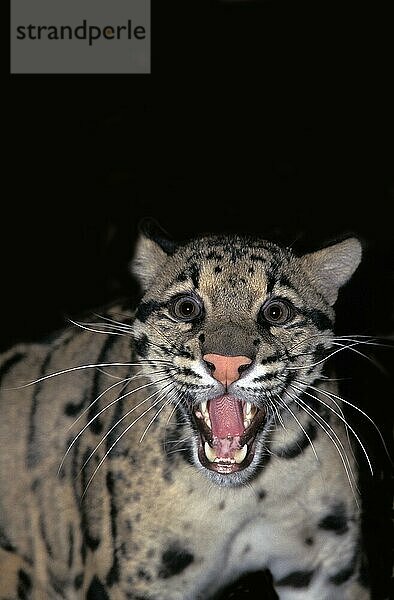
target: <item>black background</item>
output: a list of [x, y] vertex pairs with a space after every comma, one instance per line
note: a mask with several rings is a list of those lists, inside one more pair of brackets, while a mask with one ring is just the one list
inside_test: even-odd
[[[136, 289], [127, 272], [140, 219], [151, 215], [177, 240], [208, 231], [233, 231], [253, 233], [291, 245], [298, 253], [350, 234], [359, 236], [364, 246], [364, 262], [338, 300], [338, 332], [393, 337], [393, 96], [390, 90], [393, 67], [393, 51], [389, 15], [382, 7], [275, 1], [258, 3], [192, 2], [153, 3], [151, 76], [10, 76], [10, 109], [3, 116], [4, 131], [9, 132], [3, 145], [2, 244], [2, 349], [18, 340], [35, 340], [64, 325], [67, 319], [126, 294], [134, 304]], [[390, 524], [390, 470], [374, 430], [358, 415], [353, 415], [370, 446], [378, 476], [369, 478], [362, 463], [368, 515], [366, 531], [372, 562], [376, 599], [387, 595], [392, 530]], [[392, 425], [392, 349], [374, 348], [373, 354], [386, 371], [386, 375], [363, 358], [350, 353], [338, 367], [352, 376], [345, 392], [376, 420], [390, 444]], [[246, 584], [237, 591], [236, 598], [253, 597]]]

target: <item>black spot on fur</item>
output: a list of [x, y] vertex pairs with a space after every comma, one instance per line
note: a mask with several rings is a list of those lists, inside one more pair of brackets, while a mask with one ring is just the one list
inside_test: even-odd
[[164, 306], [164, 304], [153, 300], [151, 300], [144, 302], [140, 303], [137, 309], [136, 314], [136, 319], [144, 323], [145, 323], [152, 313], [158, 310]]
[[94, 576], [88, 589], [86, 597], [86, 600], [111, 600], [107, 593], [103, 585], [96, 576]]
[[147, 356], [148, 352], [149, 341], [147, 336], [144, 334], [138, 338], [134, 340], [134, 347], [136, 352], [140, 357], [144, 358]]
[[67, 416], [74, 416], [78, 414], [81, 410], [84, 402], [83, 401], [79, 403], [74, 403], [70, 402], [66, 403], [64, 410], [64, 414]]
[[338, 535], [342, 535], [348, 531], [347, 517], [346, 512], [346, 507], [342, 502], [333, 507], [332, 512], [323, 518], [318, 522], [318, 527], [321, 529], [335, 532]]
[[221, 266], [216, 266], [214, 270], [215, 273], [221, 273], [223, 269]]
[[77, 590], [81, 588], [83, 583], [83, 579], [84, 579], [83, 573], [80, 573], [75, 577], [74, 582], [74, 588]]
[[18, 600], [27, 600], [30, 596], [32, 589], [32, 583], [31, 578], [22, 568], [18, 572], [18, 579], [17, 586]]
[[194, 561], [194, 556], [189, 552], [181, 547], [177, 543], [173, 543], [162, 555], [162, 565], [159, 571], [159, 577], [166, 579], [181, 573], [184, 569]]
[[314, 539], [311, 537], [306, 537], [304, 541], [306, 545], [310, 546], [314, 544]]
[[289, 574], [276, 582], [276, 586], [287, 586], [297, 588], [303, 588], [308, 587], [314, 575], [314, 571], [296, 571]]
[[183, 282], [187, 280], [187, 276], [185, 272], [182, 272], [178, 274], [176, 279], [180, 282]]
[[251, 254], [250, 259], [253, 262], [260, 262], [264, 264], [266, 262], [266, 258], [263, 257], [255, 254]]
[[267, 495], [265, 490], [261, 489], [257, 491], [257, 495], [258, 501], [262, 501], [266, 496]]
[[138, 574], [137, 572], [139, 578], [144, 580], [147, 581], [151, 581], [152, 578], [150, 574], [145, 571], [145, 570], [141, 568], [141, 569], [138, 570]]
[[225, 506], [225, 502], [223, 501], [221, 501], [218, 506], [219, 511], [220, 510], [224, 510]]
[[220, 261], [223, 259], [223, 255], [218, 253], [217, 252], [213, 250], [208, 253], [206, 257], [209, 260], [215, 259], [219, 261]]

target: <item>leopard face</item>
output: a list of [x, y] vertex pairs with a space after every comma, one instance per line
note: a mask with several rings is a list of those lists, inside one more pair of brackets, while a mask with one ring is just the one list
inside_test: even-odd
[[[358, 264], [358, 241], [351, 239], [321, 251], [301, 257], [295, 256], [292, 251], [269, 242], [235, 236], [213, 236], [197, 239], [170, 250], [145, 237], [137, 246], [133, 269], [146, 290], [136, 312], [132, 331], [136, 352], [146, 372], [161, 382], [163, 396], [173, 404], [179, 423], [179, 435], [192, 463], [219, 486], [239, 486], [256, 476], [269, 452], [270, 435], [282, 424], [282, 416], [285, 412], [297, 421], [297, 414], [304, 408], [297, 397], [320, 376], [326, 359], [333, 350], [333, 307], [338, 289], [350, 276]], [[344, 261], [343, 256], [353, 250], [354, 261]]]

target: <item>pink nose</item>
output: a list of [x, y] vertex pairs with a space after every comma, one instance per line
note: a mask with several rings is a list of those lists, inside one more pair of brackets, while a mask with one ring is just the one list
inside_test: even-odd
[[240, 367], [247, 367], [252, 361], [251, 359], [245, 356], [228, 356], [216, 354], [207, 354], [203, 356], [203, 360], [213, 366], [212, 376], [226, 387], [235, 381], [239, 379], [241, 373], [240, 371]]

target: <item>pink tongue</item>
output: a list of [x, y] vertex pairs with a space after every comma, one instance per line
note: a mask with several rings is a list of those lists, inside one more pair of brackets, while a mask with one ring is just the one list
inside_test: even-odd
[[228, 436], [241, 436], [244, 431], [242, 403], [229, 395], [223, 395], [212, 400], [208, 403], [208, 407], [212, 428], [213, 437], [224, 438]]

